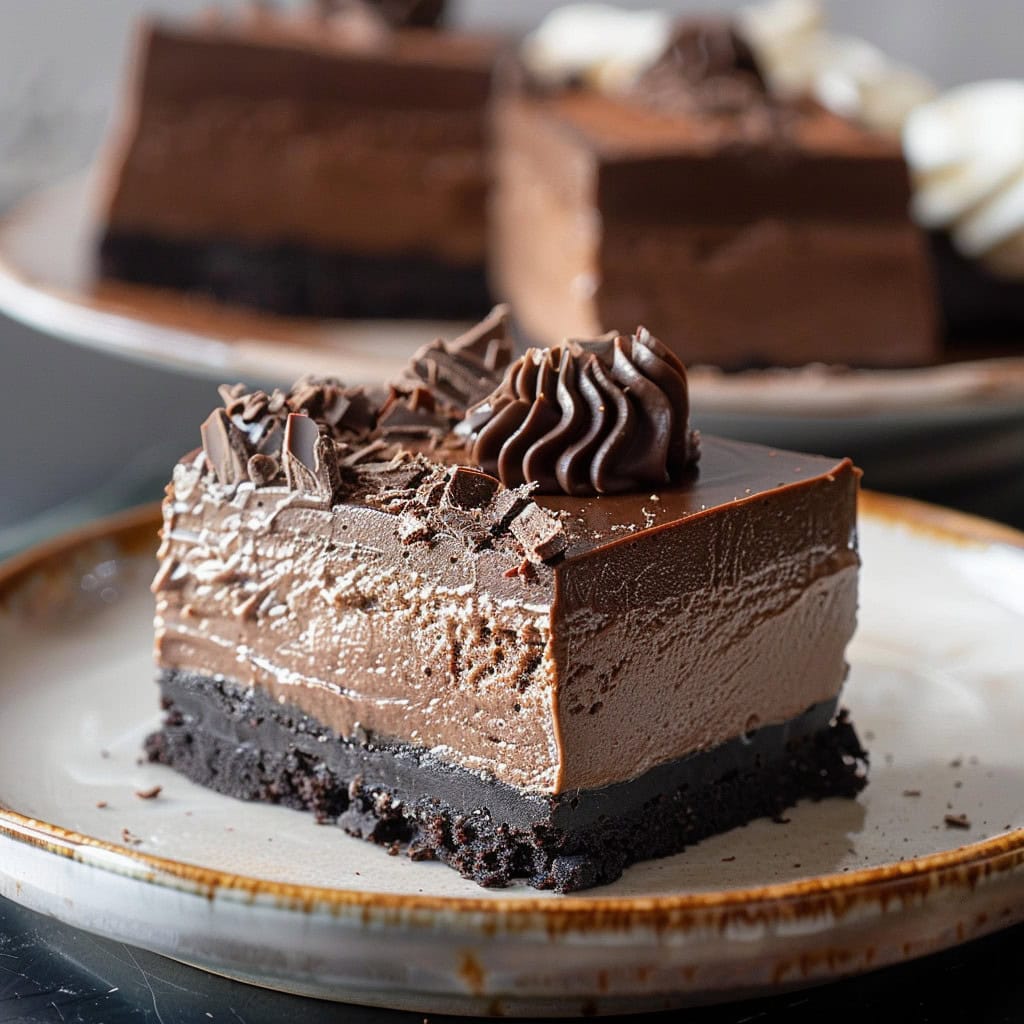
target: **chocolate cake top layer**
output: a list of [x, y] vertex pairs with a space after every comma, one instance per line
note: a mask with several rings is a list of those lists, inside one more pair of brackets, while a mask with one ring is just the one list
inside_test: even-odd
[[[677, 482], [607, 496], [540, 495], [526, 485], [509, 488], [469, 464], [452, 427], [476, 386], [493, 391], [506, 354], [500, 314], [479, 331], [432, 348], [436, 367], [474, 367], [473, 387], [438, 392], [457, 396], [411, 433], [390, 434], [379, 426], [380, 410], [414, 392], [424, 377], [413, 371], [381, 393], [346, 389], [336, 382], [304, 382], [287, 394], [225, 392], [228, 404], [206, 423], [204, 447], [178, 464], [168, 494], [156, 594], [159, 667], [227, 678], [293, 704], [341, 736], [411, 744], [443, 760], [536, 792], [555, 793], [625, 781], [667, 761], [798, 715], [810, 705], [835, 698], [846, 672], [842, 655], [853, 628], [856, 600], [855, 499], [858, 474], [848, 462], [705, 438], [700, 464]], [[425, 376], [439, 389], [439, 371]]]

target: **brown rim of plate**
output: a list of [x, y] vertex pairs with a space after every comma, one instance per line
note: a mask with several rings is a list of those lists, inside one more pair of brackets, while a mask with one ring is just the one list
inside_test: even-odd
[[[506, 927], [540, 925], [550, 932], [566, 929], [616, 929], [629, 925], [684, 931], [712, 920], [719, 927], [731, 921], [753, 924], [795, 919], [825, 911], [839, 917], [861, 905], [917, 902], [932, 892], [950, 888], [974, 888], [983, 880], [1024, 866], [1024, 828], [944, 852], [875, 867], [750, 888], [649, 897], [480, 898], [383, 893], [288, 884], [215, 870], [155, 856], [33, 819], [0, 805], [0, 835], [109, 871], [118, 869], [90, 861], [79, 849], [96, 849], [123, 856], [148, 872], [140, 880], [190, 890], [211, 900], [220, 890], [242, 894], [249, 902], [264, 896], [277, 905], [306, 912], [362, 910], [364, 919], [376, 912], [443, 912], [447, 914], [501, 916]], [[0, 565], [0, 609], [20, 586], [40, 571], [60, 577], [71, 563], [67, 555], [100, 541], [114, 542], [124, 555], [140, 555], [155, 546], [161, 511], [155, 503], [104, 518], [42, 544]], [[952, 543], [983, 546], [1001, 544], [1024, 549], [1024, 533], [981, 518], [908, 499], [864, 491], [860, 497], [860, 512]]]

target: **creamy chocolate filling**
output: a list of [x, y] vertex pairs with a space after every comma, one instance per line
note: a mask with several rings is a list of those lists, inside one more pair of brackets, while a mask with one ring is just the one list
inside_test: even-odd
[[437, 758], [533, 792], [558, 793], [625, 782], [658, 765], [788, 718], [837, 695], [846, 672], [842, 654], [854, 626], [857, 564], [854, 536], [857, 473], [849, 463], [705, 438], [699, 476], [656, 492], [596, 497], [534, 496], [538, 508], [558, 518], [565, 539], [532, 555], [522, 512], [484, 521], [459, 508], [447, 483], [448, 502], [428, 513], [414, 504], [392, 512], [373, 490], [352, 491], [335, 503], [280, 486], [219, 483], [203, 466], [203, 455], [178, 467], [165, 506], [165, 532], [157, 581], [157, 657], [161, 668], [225, 677], [297, 706], [342, 737], [365, 729], [432, 752]]

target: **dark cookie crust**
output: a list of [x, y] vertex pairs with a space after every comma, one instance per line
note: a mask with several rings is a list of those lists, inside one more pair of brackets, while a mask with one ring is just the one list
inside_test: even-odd
[[171, 766], [198, 783], [237, 798], [270, 802], [313, 811], [321, 822], [335, 822], [347, 832], [418, 859], [439, 859], [485, 887], [503, 886], [520, 877], [536, 888], [568, 892], [614, 881], [633, 862], [676, 853], [699, 840], [763, 816], [776, 816], [802, 798], [853, 797], [865, 786], [866, 755], [844, 713], [833, 719], [834, 704], [817, 705], [784, 725], [764, 727], [752, 735], [660, 767], [631, 782], [555, 796], [533, 795], [437, 760], [426, 751], [364, 737], [343, 740], [300, 711], [224, 680], [165, 670], [159, 677], [167, 716], [162, 729], [146, 740], [148, 759]]
[[200, 241], [174, 240], [144, 234], [110, 231], [103, 237], [100, 247], [100, 270], [104, 277], [201, 293], [226, 302], [263, 309], [276, 314], [329, 317], [475, 319], [485, 314], [491, 305], [483, 265], [453, 265], [425, 254], [385, 256], [324, 251], [296, 244], [254, 245], [227, 239]]

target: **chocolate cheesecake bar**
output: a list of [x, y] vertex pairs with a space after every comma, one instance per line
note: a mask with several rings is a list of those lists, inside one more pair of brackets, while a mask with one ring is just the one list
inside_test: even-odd
[[147, 743], [150, 757], [226, 794], [312, 810], [321, 820], [415, 858], [438, 858], [484, 886], [503, 886], [515, 879], [565, 892], [613, 881], [632, 862], [666, 854], [807, 797], [854, 796], [865, 783], [865, 755], [838, 703], [857, 602], [856, 500], [859, 472], [848, 462], [696, 435], [689, 427], [685, 370], [669, 349], [644, 330], [529, 352], [513, 362], [501, 309], [468, 335], [422, 348], [402, 378], [378, 394], [328, 381], [303, 381], [287, 394], [224, 389], [225, 403], [202, 426], [203, 447], [180, 461], [167, 492], [156, 594], [156, 654], [166, 722]]
[[[686, 361], [730, 368], [822, 362], [863, 366], [926, 364], [937, 356], [937, 309], [925, 238], [909, 217], [910, 181], [898, 140], [843, 119], [810, 99], [783, 99], [768, 91], [752, 51], [727, 21], [667, 21], [664, 51], [625, 80], [621, 62], [584, 69], [575, 63], [566, 82], [550, 81], [557, 40], [545, 43], [544, 81], [527, 74], [525, 86], [500, 99], [496, 117], [496, 184], [491, 241], [491, 270], [494, 293], [514, 305], [526, 336], [535, 344], [555, 344], [563, 337], [594, 335], [620, 323], [656, 322]], [[564, 46], [581, 45], [573, 35]]]
[[140, 31], [127, 100], [107, 156], [107, 187], [101, 215], [100, 268], [104, 276], [194, 291], [279, 313], [356, 317], [480, 317], [489, 307], [485, 277], [485, 201], [489, 180], [486, 144], [492, 65], [499, 47], [497, 39], [423, 26], [439, 14], [437, 2], [375, 5], [350, 3], [287, 11], [254, 4], [239, 13], [178, 24], [146, 23]]

